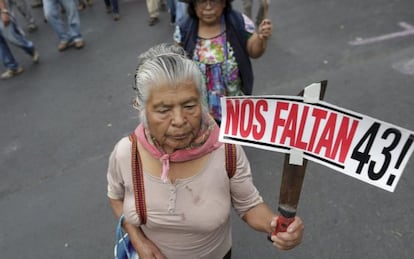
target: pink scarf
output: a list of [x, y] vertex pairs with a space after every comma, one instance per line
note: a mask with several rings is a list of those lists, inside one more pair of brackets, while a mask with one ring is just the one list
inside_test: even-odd
[[135, 131], [138, 140], [147, 151], [162, 162], [162, 171], [161, 178], [164, 183], [168, 180], [169, 164], [170, 161], [175, 162], [183, 162], [199, 158], [211, 152], [220, 147], [222, 143], [218, 141], [219, 132], [219, 128], [213, 119], [209, 116], [205, 123], [201, 127], [200, 131], [198, 135], [188, 148], [177, 150], [170, 154], [166, 154], [151, 138], [148, 130], [143, 127], [142, 123], [138, 125]]

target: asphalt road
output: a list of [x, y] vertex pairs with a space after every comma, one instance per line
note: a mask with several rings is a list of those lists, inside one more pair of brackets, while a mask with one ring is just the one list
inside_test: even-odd
[[[87, 45], [81, 50], [70, 49], [60, 54], [57, 50], [57, 39], [48, 25], [42, 22], [41, 10], [33, 9], [40, 26], [38, 31], [27, 36], [35, 42], [40, 52], [41, 62], [37, 66], [19, 49], [13, 48], [16, 57], [26, 69], [21, 76], [0, 83], [0, 259], [29, 258], [112, 258], [115, 222], [106, 197], [106, 170], [108, 156], [117, 140], [131, 131], [137, 123], [137, 117], [131, 106], [133, 76], [138, 54], [157, 43], [172, 41], [173, 27], [169, 25], [168, 13], [161, 13], [161, 22], [152, 28], [148, 26], [145, 2], [141, 0], [120, 0], [121, 20], [115, 23], [105, 12], [103, 1], [98, 2], [81, 13], [82, 31]], [[253, 62], [256, 77], [254, 94], [273, 94], [294, 95], [308, 84], [328, 79], [328, 88], [325, 100], [334, 104], [414, 131], [414, 28], [414, 2], [410, 0], [332, 0], [273, 0], [270, 5], [269, 14], [275, 28], [265, 56]], [[233, 258], [340, 258], [405, 259], [414, 257], [414, 174], [414, 159], [411, 157], [394, 193], [388, 192], [314, 163], [309, 163], [299, 206], [299, 213], [306, 225], [303, 243], [292, 251], [285, 252], [277, 251], [267, 242], [264, 234], [252, 231], [240, 220], [234, 216], [233, 243]], [[246, 147], [254, 172], [254, 179], [265, 200], [275, 209], [277, 205], [283, 155]], [[236, 1], [233, 6], [240, 9], [242, 1]]]

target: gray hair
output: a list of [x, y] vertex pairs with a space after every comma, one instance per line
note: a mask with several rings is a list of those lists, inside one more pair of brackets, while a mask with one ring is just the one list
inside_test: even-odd
[[185, 51], [183, 48], [177, 45], [163, 43], [155, 46], [140, 55], [138, 64], [135, 75], [135, 86], [133, 87], [136, 92], [135, 100], [133, 102], [133, 106], [140, 112], [140, 120], [147, 127], [146, 109], [146, 103], [148, 99], [151, 88], [168, 82], [168, 86], [176, 88], [181, 83], [188, 81], [193, 81], [197, 88], [200, 98], [203, 114], [208, 114], [208, 110], [204, 80], [198, 65], [193, 61], [187, 58]]

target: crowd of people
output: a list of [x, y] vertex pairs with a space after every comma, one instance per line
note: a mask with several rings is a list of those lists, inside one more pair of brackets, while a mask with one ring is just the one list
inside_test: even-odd
[[257, 29], [251, 19], [245, 15], [232, 9], [232, 0], [199, 0], [188, 2], [188, 15], [178, 23], [174, 35], [174, 39], [177, 44], [183, 46], [189, 57], [197, 62], [206, 82], [208, 103], [210, 112], [216, 121], [220, 124], [221, 113], [220, 100], [220, 96], [228, 96], [251, 95], [253, 88], [253, 71], [250, 58], [258, 58], [264, 54], [267, 46], [267, 41], [272, 32], [272, 25], [270, 20], [266, 18], [261, 21]]
[[[93, 0], [34, 0], [30, 6], [27, 0], [0, 0], [1, 19], [0, 24], [0, 54], [5, 71], [0, 76], [1, 79], [8, 79], [23, 73], [23, 68], [18, 62], [10, 49], [9, 44], [13, 44], [25, 51], [32, 59], [35, 64], [39, 62], [39, 53], [36, 49], [35, 44], [24, 34], [23, 25], [28, 32], [35, 32], [38, 28], [38, 21], [36, 21], [31, 8], [43, 8], [44, 21], [48, 23], [52, 30], [56, 33], [58, 40], [57, 47], [58, 51], [64, 51], [71, 47], [79, 49], [83, 48], [85, 43], [81, 33], [79, 12], [84, 10], [88, 6], [93, 6]], [[192, 21], [183, 19], [188, 17], [188, 6], [192, 11], [191, 20], [197, 19], [194, 8], [194, 1], [190, 0], [146, 0], [149, 18], [148, 25], [153, 26], [159, 22], [159, 11], [168, 11], [170, 15], [170, 24], [178, 26], [173, 40], [180, 44], [181, 33], [185, 31], [182, 28], [188, 25]], [[243, 18], [248, 36], [254, 35], [255, 28], [250, 20], [252, 9], [252, 0], [243, 0], [243, 7], [244, 13]], [[118, 0], [104, 0], [107, 14], [112, 14], [113, 21], [118, 21], [120, 18]], [[219, 63], [220, 56], [226, 58], [226, 63], [230, 64], [228, 68], [235, 72], [231, 64], [234, 64], [234, 60], [240, 61], [238, 55], [238, 49], [235, 53], [236, 57], [229, 55], [217, 54], [216, 59]], [[263, 20], [260, 14], [260, 7], [256, 22], [260, 32], [260, 24]], [[201, 58], [205, 55], [197, 51], [191, 58]], [[193, 51], [187, 48], [194, 45], [187, 42], [183, 42], [187, 46], [186, 51]], [[215, 3], [221, 1], [209, 1], [211, 7], [215, 8]], [[232, 46], [224, 49], [230, 54], [232, 53]], [[197, 44], [198, 49], [208, 42]], [[234, 89], [229, 91], [235, 93], [241, 89]], [[250, 84], [245, 80], [250, 80], [244, 77], [245, 85]], [[16, 19], [19, 14], [23, 19]], [[248, 52], [248, 57], [255, 57]], [[246, 66], [242, 65], [241, 67], [242, 71]], [[226, 24], [230, 29], [232, 29], [231, 25]], [[20, 21], [26, 24], [19, 24]], [[263, 37], [268, 37], [262, 33]], [[187, 25], [183, 25], [184, 21]], [[205, 62], [201, 59], [201, 63]], [[230, 84], [235, 80], [231, 80]]]
[[[37, 28], [36, 22], [28, 5], [26, 0], [0, 0], [1, 19], [0, 26], [0, 55], [6, 71], [1, 74], [1, 79], [8, 79], [20, 74], [23, 72], [23, 67], [19, 65], [12, 53], [8, 43], [12, 43], [26, 52], [32, 59], [35, 64], [39, 62], [40, 56], [33, 42], [27, 39], [23, 30], [18, 23], [16, 16], [16, 11], [20, 13], [28, 23], [28, 31], [35, 31]], [[63, 51], [72, 46], [78, 49], [84, 48], [84, 42], [80, 30], [80, 18], [75, 0], [44, 0], [40, 3], [38, 2], [33, 5], [34, 8], [43, 7], [44, 14], [44, 18], [56, 34], [59, 41], [57, 47], [58, 51]]]

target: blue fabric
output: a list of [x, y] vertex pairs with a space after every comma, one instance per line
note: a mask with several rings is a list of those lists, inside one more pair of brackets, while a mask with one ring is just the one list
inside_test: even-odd
[[[82, 37], [80, 31], [80, 19], [79, 14], [75, 0], [43, 0], [43, 6], [45, 17], [47, 21], [51, 26], [58, 36], [59, 40], [62, 42], [71, 42], [75, 41], [82, 40]], [[64, 8], [65, 12], [63, 15], [65, 16], [65, 20], [67, 20], [67, 27], [61, 16], [62, 15], [60, 9], [59, 4]]]
[[165, 1], [167, 2], [168, 9], [169, 9], [171, 17], [172, 16], [176, 16], [176, 0], [169, 0]]
[[182, 21], [181, 20], [187, 16], [187, 8], [188, 4], [177, 0], [176, 5], [176, 22], [177, 24]]
[[2, 62], [6, 69], [16, 70], [19, 66], [19, 65], [15, 59], [6, 41], [2, 35], [1, 33], [0, 35], [0, 56], [2, 60]]
[[5, 28], [4, 23], [0, 21], [0, 56], [2, 60], [3, 64], [7, 69], [11, 69], [13, 70], [18, 69], [19, 65], [15, 59], [9, 47], [7, 41], [14, 45], [20, 48], [28, 54], [33, 57], [35, 49], [33, 42], [27, 40], [22, 29], [18, 26], [14, 17], [10, 14], [10, 23]]
[[124, 219], [124, 215], [122, 215], [119, 220], [117, 225], [116, 232], [116, 237], [115, 242], [114, 253], [115, 259], [134, 259], [139, 258], [131, 242], [130, 241], [128, 234], [123, 232], [122, 225]]

